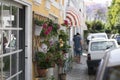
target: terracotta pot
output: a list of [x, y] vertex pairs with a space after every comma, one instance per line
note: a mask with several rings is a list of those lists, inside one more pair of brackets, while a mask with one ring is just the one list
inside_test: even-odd
[[59, 74], [59, 79], [62, 80], [66, 80], [66, 73], [63, 73]]
[[45, 69], [37, 68], [39, 78], [40, 77], [46, 77], [47, 75], [48, 69]]

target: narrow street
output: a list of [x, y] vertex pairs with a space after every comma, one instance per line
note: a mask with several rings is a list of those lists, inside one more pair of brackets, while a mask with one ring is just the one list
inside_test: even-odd
[[86, 60], [87, 58], [85, 53], [84, 53], [81, 58], [81, 60], [82, 64], [78, 64], [75, 62], [73, 62], [73, 68], [67, 75], [67, 80], [95, 80], [95, 76], [94, 75], [90, 75], [90, 77], [87, 72], [87, 67]]

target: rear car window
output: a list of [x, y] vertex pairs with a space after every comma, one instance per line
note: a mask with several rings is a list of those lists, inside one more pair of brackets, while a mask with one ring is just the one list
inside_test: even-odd
[[107, 67], [105, 70], [105, 72], [102, 80], [120, 80], [120, 66], [115, 66], [113, 67]]
[[116, 39], [119, 40], [120, 40], [120, 36], [117, 36]]
[[115, 42], [113, 41], [100, 41], [96, 42], [92, 42], [90, 48], [91, 46], [90, 50], [91, 48], [91, 51], [99, 51], [109, 49], [115, 48]]

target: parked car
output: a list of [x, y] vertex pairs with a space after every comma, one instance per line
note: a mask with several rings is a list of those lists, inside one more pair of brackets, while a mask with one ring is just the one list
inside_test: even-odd
[[108, 39], [108, 37], [106, 33], [90, 33], [87, 38], [87, 44], [89, 44], [89, 41], [95, 38], [103, 38]]
[[120, 35], [118, 35], [114, 38], [116, 39], [118, 44], [120, 45]]
[[112, 39], [116, 39], [119, 45], [120, 45], [120, 34], [112, 34], [110, 38]]
[[120, 80], [120, 48], [119, 48], [117, 49], [116, 49], [109, 51], [101, 61], [99, 66], [96, 78], [96, 80]]
[[99, 63], [106, 53], [108, 51], [119, 47], [117, 41], [114, 39], [101, 39], [103, 38], [99, 39], [101, 38], [97, 39], [98, 38], [91, 40], [88, 47], [88, 57], [87, 62], [88, 70], [88, 74], [95, 74], [96, 72], [97, 66], [98, 68]]

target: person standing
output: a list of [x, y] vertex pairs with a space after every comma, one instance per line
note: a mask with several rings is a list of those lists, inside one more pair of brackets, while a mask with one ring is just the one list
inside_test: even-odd
[[82, 41], [81, 37], [79, 33], [78, 32], [74, 38], [73, 37], [74, 44], [74, 48], [77, 60], [77, 63], [81, 63], [81, 59], [82, 51]]
[[[74, 57], [75, 58], [76, 58], [76, 54], [74, 45], [73, 45]], [[73, 42], [74, 40], [74, 39], [76, 36], [75, 34], [73, 37]]]

